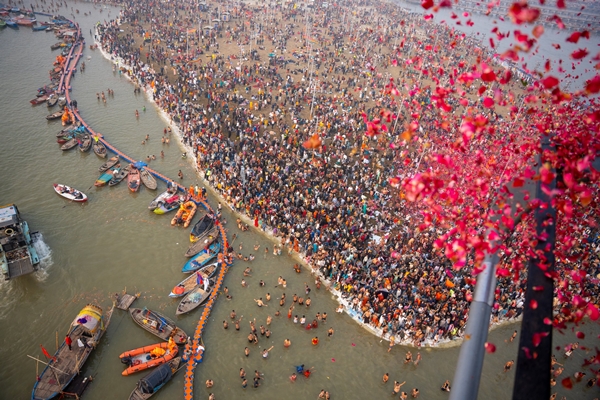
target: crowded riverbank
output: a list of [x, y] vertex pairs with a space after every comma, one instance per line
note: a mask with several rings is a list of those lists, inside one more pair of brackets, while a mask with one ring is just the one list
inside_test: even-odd
[[[22, 28], [21, 32], [4, 31], [1, 43], [9, 49], [19, 49], [20, 57], [5, 57], [2, 63], [7, 78], [2, 82], [3, 92], [13, 94], [0, 99], [6, 134], [4, 167], [20, 173], [8, 175], [0, 197], [19, 203], [31, 224], [42, 231], [52, 252], [53, 265], [41, 272], [44, 276], [2, 284], [1, 332], [6, 344], [0, 350], [5, 363], [0, 372], [4, 394], [17, 399], [29, 396], [36, 368], [24, 354], [40, 354], [40, 343], [50, 350], [56, 337], [85, 302], [107, 302], [108, 297], [126, 286], [129, 292], [141, 292], [138, 306], [153, 308], [172, 316], [175, 304], [166, 295], [179, 280], [183, 245], [188, 233], [171, 227], [165, 219], [148, 212], [146, 205], [155, 196], [148, 190], [133, 195], [125, 189], [93, 189], [90, 193], [90, 202], [86, 206], [67, 205], [50, 190], [53, 179], [86, 189], [97, 175], [96, 158], [77, 153], [61, 154], [53, 138], [31, 132], [54, 133], [58, 129], [44, 120], [44, 109], [29, 107], [32, 85], [21, 95], [23, 80], [40, 84], [47, 81], [47, 64], [43, 64], [38, 76], [31, 73], [39, 63], [17, 63], [22, 58], [29, 60], [47, 53], [50, 42], [42, 36], [33, 37]], [[207, 398], [211, 392], [219, 399], [238, 397], [280, 399], [283, 392], [290, 398], [316, 398], [323, 388], [335, 397], [389, 397], [394, 380], [408, 382], [400, 389], [409, 393], [417, 387], [422, 398], [443, 399], [449, 394], [439, 390], [445, 380], [451, 378], [456, 367], [457, 349], [421, 349], [422, 360], [416, 366], [417, 351], [401, 346], [390, 347], [351, 322], [345, 313], [335, 313], [336, 306], [322, 285], [319, 289], [304, 270], [297, 274], [284, 249], [281, 256], [272, 255], [272, 244], [255, 234], [259, 229], [237, 230], [236, 216], [225, 205], [222, 210], [231, 233], [237, 234], [232, 246], [244, 256], [256, 255], [254, 262], [236, 261], [226, 280], [230, 298], [220, 297], [203, 338], [208, 350], [195, 378], [197, 387], [213, 380], [214, 387], [198, 389], [197, 398]], [[186, 176], [180, 181], [187, 186], [200, 183], [172, 136], [171, 145], [160, 143], [166, 124], [157, 117], [146, 97], [133, 93], [133, 88], [94, 51], [85, 46], [86, 69], [73, 80], [73, 93], [85, 118], [117, 146], [140, 159], [157, 154], [150, 164], [168, 176], [176, 176], [180, 169]], [[156, 341], [118, 313], [97, 353], [84, 371], [96, 377], [85, 396], [91, 400], [105, 398], [107, 393], [121, 398], [129, 394], [139, 376], [124, 378], [118, 356], [122, 351]], [[490, 399], [504, 399], [512, 384], [513, 368], [504, 373], [503, 367], [515, 357], [516, 343], [509, 340], [515, 329], [507, 326], [492, 332], [489, 340], [497, 345], [497, 352], [486, 356], [480, 395]], [[565, 366], [559, 377], [573, 376], [593, 353], [594, 325], [588, 324], [581, 329], [585, 334], [583, 341], [570, 332], [555, 337], [558, 361]], [[311, 287], [312, 313], [305, 314], [309, 321], [326, 312], [328, 321], [310, 330], [285, 318], [294, 293], [306, 298], [305, 285]], [[64, 15], [71, 6], [94, 16], [80, 21], [85, 32], [110, 12], [117, 16], [118, 10], [104, 8], [102, 13], [90, 3], [76, 3], [61, 7]], [[272, 316], [270, 339], [257, 333], [259, 344], [247, 343], [248, 322], [257, 319], [257, 331]], [[593, 398], [593, 389], [585, 388], [586, 378], [571, 390], [561, 388], [560, 379], [555, 391], [569, 398]], [[156, 396], [181, 397], [182, 377], [181, 373]], [[187, 332], [193, 332], [199, 314], [176, 319]], [[289, 379], [300, 364], [314, 368], [310, 377], [301, 376], [293, 383]], [[581, 346], [566, 358], [562, 349], [578, 340]], [[244, 389], [238, 371], [243, 367], [248, 373], [249, 388]], [[254, 299], [265, 299], [268, 292], [272, 298], [268, 307], [258, 307]], [[104, 102], [95, 96], [108, 88], [115, 92]], [[253, 389], [253, 370], [260, 370], [259, 388]], [[283, 293], [287, 293], [287, 304], [280, 310], [276, 307]], [[413, 353], [413, 362], [403, 363], [409, 350]], [[276, 278], [281, 275], [287, 281], [285, 290]], [[300, 319], [305, 308], [296, 306], [294, 310]], [[275, 345], [265, 360], [261, 351]], [[242, 331], [234, 330], [235, 322], [241, 318]], [[209, 195], [212, 207], [217, 208], [218, 200]], [[252, 268], [251, 277], [243, 275], [248, 265]], [[316, 346], [311, 343], [315, 335], [321, 340]], [[237, 314], [236, 320], [229, 319], [233, 308]], [[141, 142], [149, 133], [151, 137], [143, 146]], [[223, 320], [230, 322], [227, 330], [222, 326]], [[285, 347], [285, 339], [291, 340], [291, 347]], [[388, 384], [381, 379], [388, 372]], [[336, 331], [329, 338], [329, 327]], [[251, 351], [246, 358], [244, 346]], [[22, 176], [29, 177], [24, 186]]]
[[[420, 168], [431, 168], [426, 154], [435, 148], [436, 134], [425, 135], [411, 147], [398, 144], [405, 131], [365, 138], [366, 121], [376, 117], [380, 110], [401, 110], [409, 99], [421, 109], [420, 132], [441, 132], [433, 106], [488, 108], [479, 102], [474, 86], [464, 84], [465, 100], [440, 101], [430, 88], [421, 88], [421, 82], [452, 81], [452, 76], [439, 79], [410, 66], [417, 64], [454, 72], [453, 77], [468, 72], [470, 48], [478, 58], [493, 64], [492, 54], [473, 39], [442, 25], [416, 27], [422, 16], [405, 13], [383, 2], [370, 8], [358, 2], [351, 12], [340, 8], [302, 14], [292, 3], [270, 7], [268, 13], [260, 13], [261, 6], [240, 4], [223, 5], [235, 19], [222, 21], [215, 7], [198, 21], [184, 17], [192, 5], [188, 4], [164, 13], [178, 15], [173, 21], [156, 19], [156, 10], [125, 7], [117, 21], [100, 25], [97, 40], [111, 58], [119, 57], [119, 67], [145, 89], [178, 130], [181, 140], [195, 160], [202, 178], [235, 210], [246, 217], [237, 224], [244, 229], [248, 224], [277, 238], [275, 251], [296, 254], [333, 290], [351, 315], [386, 338], [392, 335], [400, 342], [417, 346], [436, 344], [461, 337], [473, 288], [467, 273], [453, 270], [450, 262], [433, 246], [436, 230], [414, 231], [423, 221], [418, 207], [397, 198], [388, 177], [401, 179]], [[523, 310], [523, 285], [501, 276], [492, 323], [517, 319]], [[523, 104], [524, 95], [518, 95], [521, 82], [515, 82], [516, 95], [505, 108], [484, 111], [499, 131], [508, 131], [516, 125], [507, 108]], [[205, 30], [190, 28], [216, 19], [220, 22]], [[393, 52], [400, 44], [407, 61], [401, 61]], [[353, 20], [353, 28], [344, 30], [343, 22]], [[385, 94], [404, 92], [398, 100]], [[393, 28], [400, 28], [400, 35], [392, 35]], [[436, 48], [436, 56], [424, 51]], [[381, 31], [370, 28], [371, 20]], [[339, 35], [334, 28], [343, 27]]]

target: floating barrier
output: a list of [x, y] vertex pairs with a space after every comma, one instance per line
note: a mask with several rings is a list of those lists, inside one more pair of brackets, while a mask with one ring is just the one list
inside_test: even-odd
[[[209, 300], [203, 308], [202, 313], [195, 330], [192, 340], [188, 340], [184, 354], [185, 368], [184, 396], [186, 400], [193, 400], [194, 375], [196, 366], [203, 361], [204, 348], [201, 344], [201, 337], [213, 306], [217, 298], [227, 272], [231, 264], [226, 258], [229, 245], [225, 229], [222, 224], [218, 224], [220, 237], [223, 244], [224, 251], [218, 254], [218, 259], [221, 267]], [[74, 117], [91, 135], [98, 138], [108, 149], [123, 159], [131, 163], [137, 162], [108, 142], [101, 133], [94, 131], [81, 116], [78, 111], [73, 105], [69, 91], [71, 78], [82, 55], [85, 47], [85, 42], [82, 38], [79, 25], [71, 21], [77, 29], [77, 40], [71, 48], [64, 64], [58, 89], [59, 93], [64, 93], [67, 101], [67, 106]], [[175, 183], [179, 191], [187, 192], [187, 188], [153, 169], [146, 167], [144, 168], [156, 178], [168, 183]], [[214, 213], [209, 204], [198, 196], [193, 198], [195, 203], [204, 207], [207, 211]]]

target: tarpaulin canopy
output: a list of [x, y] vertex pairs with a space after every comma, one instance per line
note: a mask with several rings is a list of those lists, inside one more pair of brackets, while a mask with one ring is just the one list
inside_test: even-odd
[[146, 394], [153, 394], [155, 390], [159, 389], [162, 385], [170, 380], [172, 376], [172, 371], [168, 362], [167, 364], [163, 364], [158, 367], [145, 377], [141, 379], [139, 383], [141, 391]]
[[147, 166], [148, 165], [144, 162], [142, 161], [138, 161], [133, 164], [133, 165], [135, 168], [140, 169]]
[[100, 324], [102, 317], [102, 308], [90, 304], [83, 308], [79, 313], [73, 322], [71, 326], [75, 326], [79, 325], [82, 326], [90, 332], [95, 332]]

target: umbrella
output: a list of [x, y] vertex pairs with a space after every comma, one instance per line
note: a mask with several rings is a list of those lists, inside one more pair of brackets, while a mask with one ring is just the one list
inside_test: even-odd
[[377, 296], [380, 292], [384, 297], [385, 298], [389, 295], [389, 291], [387, 289], [383, 288], [379, 289], [377, 289], [375, 293]]
[[146, 163], [141, 161], [138, 161], [133, 164], [133, 165], [135, 168], [140, 169], [148, 165]]

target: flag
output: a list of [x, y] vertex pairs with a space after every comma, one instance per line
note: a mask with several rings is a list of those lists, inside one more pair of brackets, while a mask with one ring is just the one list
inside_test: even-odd
[[198, 272], [197, 273], [197, 283], [198, 285], [202, 284], [203, 280], [203, 279], [202, 275]]
[[190, 34], [194, 34], [196, 31], [195, 27], [194, 29], [191, 29], [187, 30], [187, 33]]
[[56, 361], [55, 357], [51, 356], [45, 348], [40, 344], [41, 349], [43, 353], [47, 359], [52, 359], [50, 360]]

